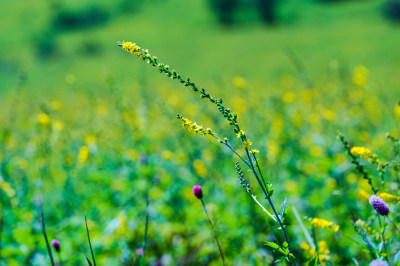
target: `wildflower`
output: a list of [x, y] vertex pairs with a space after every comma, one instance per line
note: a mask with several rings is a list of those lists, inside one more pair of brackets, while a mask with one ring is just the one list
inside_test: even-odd
[[233, 83], [235, 87], [236, 85], [236, 87], [241, 89], [245, 87], [246, 83], [245, 79], [241, 77], [237, 76], [235, 78], [234, 76]]
[[371, 195], [369, 198], [369, 202], [373, 207], [380, 215], [385, 216], [389, 214], [389, 209], [384, 201], [380, 198], [375, 195]]
[[64, 125], [62, 121], [57, 120], [57, 122], [56, 120], [53, 124], [53, 127], [55, 131], [61, 131], [64, 127]]
[[[319, 241], [318, 244], [318, 249], [319, 253], [318, 258], [320, 262], [322, 265], [326, 265], [326, 263], [329, 259], [330, 261], [330, 252], [326, 242], [324, 241]], [[303, 241], [300, 245], [300, 248], [306, 251], [310, 257], [313, 257], [315, 255], [316, 251], [315, 249], [311, 247], [308, 243], [304, 242]]]
[[247, 141], [243, 141], [244, 147], [246, 148], [250, 148], [252, 144], [253, 143], [249, 140], [245, 140]]
[[365, 66], [359, 65], [355, 67], [354, 72], [353, 79], [353, 83], [356, 85], [361, 86], [365, 85], [367, 79], [368, 71], [368, 70]]
[[202, 177], [206, 177], [207, 173], [208, 173], [208, 171], [206, 167], [202, 161], [197, 159], [193, 161], [193, 167], [196, 173], [197, 174]]
[[198, 199], [202, 199], [203, 195], [202, 189], [200, 185], [195, 185], [193, 188], [193, 193]]
[[398, 196], [397, 196], [384, 192], [380, 193], [378, 193], [377, 196], [382, 199], [385, 203], [396, 203], [400, 201], [400, 197]]
[[243, 137], [241, 136], [245, 136], [245, 132], [242, 130], [241, 130], [236, 134], [238, 138]]
[[370, 266], [389, 266], [389, 265], [386, 261], [382, 261], [382, 260], [377, 259], [372, 261], [371, 261], [369, 265]]
[[38, 115], [38, 122], [41, 126], [46, 127], [50, 125], [51, 120], [49, 115], [45, 113], [42, 113]]
[[51, 242], [51, 244], [57, 252], [60, 252], [60, 241], [56, 239], [53, 239]]
[[190, 131], [192, 131], [197, 134], [208, 135], [206, 134], [210, 135], [215, 136], [215, 134], [210, 127], [205, 129], [203, 126], [197, 125], [197, 123], [190, 120], [182, 116], [178, 115], [177, 118], [181, 120], [183, 128], [184, 127], [188, 127], [186, 128]]
[[359, 189], [357, 193], [358, 197], [362, 200], [364, 201], [368, 201], [370, 195], [369, 194], [369, 193], [362, 189]]
[[143, 248], [139, 248], [136, 250], [136, 253], [138, 256], [142, 256], [144, 252], [143, 253]]
[[251, 152], [254, 153], [259, 153], [259, 150], [255, 149], [251, 149]]
[[325, 228], [326, 229], [331, 228], [333, 232], [337, 232], [339, 230], [339, 226], [334, 224], [332, 223], [334, 222], [329, 221], [319, 218], [313, 218], [311, 221], [311, 225], [315, 227]]
[[78, 156], [78, 160], [81, 164], [85, 164], [88, 161], [90, 153], [89, 148], [86, 146], [82, 146], [79, 151]]
[[366, 159], [370, 158], [371, 154], [371, 152], [368, 148], [362, 147], [353, 147], [351, 150], [351, 154]]

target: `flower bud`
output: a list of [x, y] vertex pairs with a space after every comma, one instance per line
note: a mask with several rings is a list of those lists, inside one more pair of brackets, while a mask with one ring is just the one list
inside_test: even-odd
[[195, 185], [193, 188], [193, 193], [198, 199], [202, 199], [203, 195], [201, 186], [199, 185]]

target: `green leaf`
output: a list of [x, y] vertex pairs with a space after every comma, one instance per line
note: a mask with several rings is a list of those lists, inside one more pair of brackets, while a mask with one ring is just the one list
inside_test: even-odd
[[266, 245], [273, 249], [273, 250], [278, 252], [286, 256], [287, 254], [285, 253], [288, 253], [284, 251], [279, 245], [274, 242], [272, 242], [266, 241]]
[[318, 266], [318, 252], [315, 253], [315, 254], [308, 263], [308, 266]]
[[383, 241], [379, 243], [377, 247], [378, 248], [378, 252], [381, 252], [383, 247], [384, 242]]
[[400, 249], [391, 259], [391, 265], [399, 265], [400, 263], [399, 264], [400, 260]]
[[275, 250], [279, 250], [281, 249], [278, 244], [277, 244], [274, 242], [272, 242], [266, 241], [266, 245], [270, 247]]
[[280, 207], [280, 213], [279, 217], [280, 215], [280, 220], [282, 221], [284, 217], [285, 213], [285, 211], [287, 204], [287, 196]]
[[280, 262], [285, 260], [286, 258], [287, 257], [283, 256], [282, 257], [276, 260], [275, 263]]

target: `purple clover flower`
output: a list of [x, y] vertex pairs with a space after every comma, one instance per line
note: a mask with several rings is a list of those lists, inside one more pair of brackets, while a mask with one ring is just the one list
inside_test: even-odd
[[376, 259], [376, 260], [371, 261], [369, 265], [370, 266], [389, 266], [389, 264], [385, 261], [380, 260]]
[[142, 256], [144, 252], [143, 253], [143, 248], [139, 248], [136, 250], [136, 253], [138, 256]]
[[60, 241], [56, 239], [53, 239], [51, 242], [51, 244], [57, 252], [60, 252]]
[[369, 198], [369, 202], [373, 207], [380, 215], [385, 216], [389, 214], [389, 209], [384, 201], [380, 198], [375, 195], [371, 195]]
[[198, 199], [202, 199], [203, 195], [201, 186], [199, 185], [195, 185], [193, 188], [193, 193]]

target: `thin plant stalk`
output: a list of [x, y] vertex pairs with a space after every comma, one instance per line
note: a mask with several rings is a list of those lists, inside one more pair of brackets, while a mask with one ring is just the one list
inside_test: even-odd
[[384, 251], [385, 251], [385, 256], [384, 256], [388, 261], [388, 257], [387, 253], [388, 249], [387, 250], [386, 242], [384, 236], [385, 226], [384, 222], [385, 222], [384, 220], [383, 223], [382, 223], [380, 215], [378, 213], [378, 217], [380, 229], [380, 234], [382, 239]]
[[145, 252], [144, 253], [145, 249], [147, 240], [147, 236], [149, 220], [149, 198], [147, 195], [146, 202], [146, 210], [145, 225], [145, 229], [143, 237], [142, 248], [143, 253], [142, 254], [140, 257], [139, 265], [143, 265], [143, 259]]
[[[237, 114], [231, 112], [230, 108], [224, 107], [222, 98], [217, 99], [210, 95], [203, 87], [199, 87], [188, 77], [184, 78], [174, 70], [171, 70], [169, 66], [159, 62], [157, 57], [151, 56], [148, 50], [144, 49], [132, 42], [118, 42], [118, 45], [122, 47], [122, 49], [136, 56], [149, 64], [153, 67], [157, 68], [160, 72], [165, 74], [172, 79], [180, 82], [183, 86], [191, 88], [195, 93], [199, 93], [201, 98], [207, 99], [218, 107], [218, 110], [229, 123], [233, 127], [233, 131], [239, 135], [244, 143], [242, 144], [250, 142], [245, 135], [241, 133], [240, 127], [237, 121]], [[270, 187], [266, 183], [262, 183], [258, 175], [248, 150], [248, 146], [244, 145], [249, 162], [249, 166], [257, 180], [270, 206], [273, 211], [280, 226], [286, 242], [288, 245], [288, 249], [291, 254], [293, 254], [285, 228], [279, 216], [276, 211], [271, 199]], [[261, 172], [257, 163], [257, 168], [260, 173]], [[177, 118], [181, 118], [179, 114]], [[239, 156], [244, 162], [244, 159]], [[293, 261], [292, 264], [296, 265]]]
[[56, 252], [57, 254], [58, 261], [58, 265], [61, 266], [62, 264], [61, 253], [60, 252]]
[[316, 250], [316, 244], [309, 233], [302, 220], [295, 206], [293, 206], [291, 207], [294, 214], [307, 240], [307, 241], [312, 248]]
[[86, 211], [85, 213], [85, 223], [88, 239], [88, 241], [91, 253], [94, 266], [96, 266], [95, 258], [91, 243], [89, 231], [87, 223]]
[[[287, 242], [289, 251], [293, 254], [287, 234], [284, 226], [278, 214], [277, 213], [273, 203], [270, 197], [270, 196], [269, 192], [268, 194], [265, 188], [265, 183], [263, 184], [258, 176], [257, 171], [256, 171], [249, 152], [248, 148], [245, 148], [247, 156], [249, 160], [251, 167], [251, 169], [257, 180], [272, 210], [280, 226], [286, 242]], [[293, 263], [292, 261], [291, 263], [295, 265], [294, 261]], [[261, 172], [259, 168], [258, 166], [258, 170]]]
[[40, 203], [40, 213], [41, 227], [42, 231], [46, 244], [49, 256], [51, 263], [52, 266], [54, 266], [55, 265], [51, 249], [49, 243], [48, 238], [46, 233], [45, 224], [44, 216], [43, 212], [42, 203]]
[[394, 221], [390, 218], [389, 217], [388, 215], [387, 217], [390, 223], [392, 223], [392, 224], [397, 231], [400, 232], [400, 230], [396, 225]]
[[224, 265], [226, 265], [225, 260], [222, 249], [221, 248], [217, 235], [216, 231], [212, 222], [209, 216], [204, 202], [202, 198], [199, 200], [201, 200], [203, 208], [211, 227], [213, 231], [215, 240], [217, 244], [219, 251], [223, 264]]

